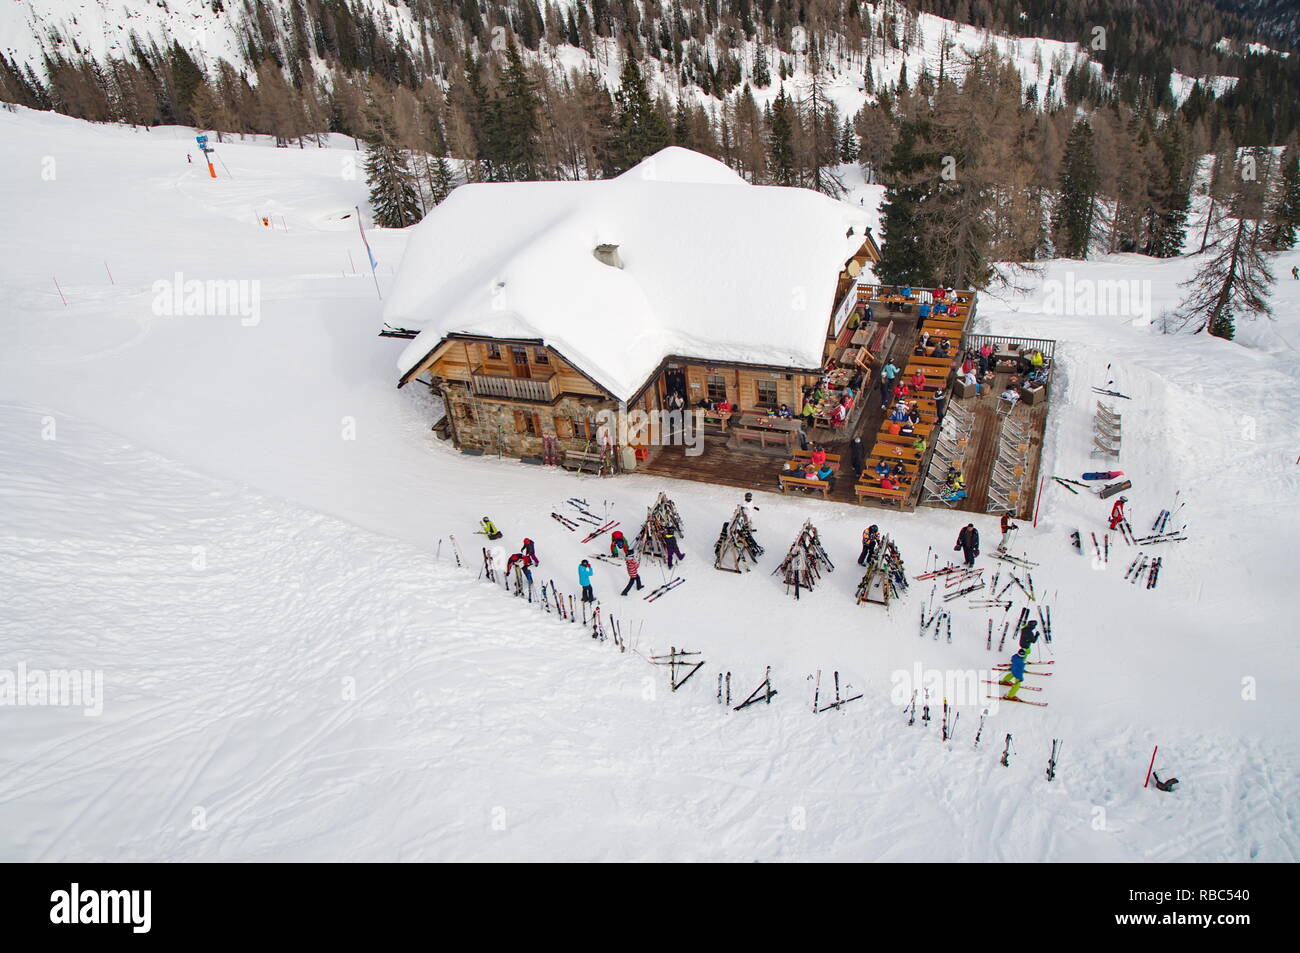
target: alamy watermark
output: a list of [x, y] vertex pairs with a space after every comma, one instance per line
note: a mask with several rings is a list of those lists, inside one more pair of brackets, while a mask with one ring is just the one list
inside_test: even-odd
[[1152, 293], [1150, 280], [1110, 280], [1076, 279], [1073, 272], [1066, 272], [1064, 281], [1049, 279], [1043, 284], [1044, 296], [1043, 313], [1075, 316], [1120, 317], [1132, 318], [1136, 326], [1149, 326], [1152, 322]]
[[198, 279], [186, 279], [182, 272], [176, 272], [172, 278], [156, 280], [152, 286], [153, 295], [152, 310], [154, 315], [162, 317], [193, 316], [238, 316], [243, 326], [252, 327], [260, 323], [261, 311], [260, 305], [261, 293], [260, 281], [255, 279], [204, 280]]
[[104, 702], [104, 676], [102, 670], [52, 669], [29, 668], [21, 661], [15, 669], [0, 668], [0, 707], [80, 707], [84, 716], [96, 717], [102, 714]]
[[706, 411], [701, 408], [690, 408], [647, 410], [638, 409], [628, 410], [625, 404], [620, 403], [618, 410], [601, 410], [596, 415], [597, 439], [601, 445], [684, 446], [686, 456], [700, 456], [704, 448], [704, 430], [703, 421]]

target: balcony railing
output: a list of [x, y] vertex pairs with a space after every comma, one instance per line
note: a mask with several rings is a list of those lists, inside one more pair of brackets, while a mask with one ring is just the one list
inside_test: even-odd
[[476, 367], [471, 370], [472, 389], [476, 396], [491, 397], [549, 403], [557, 399], [556, 377], [554, 373], [526, 378], [485, 373], [482, 367]]

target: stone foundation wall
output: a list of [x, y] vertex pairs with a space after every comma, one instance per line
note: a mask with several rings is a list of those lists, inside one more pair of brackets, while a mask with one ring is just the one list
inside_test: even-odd
[[[448, 382], [441, 389], [457, 447], [461, 449], [480, 450], [486, 454], [501, 454], [517, 458], [543, 456], [542, 435], [557, 435], [556, 418], [593, 420], [601, 409], [615, 410], [618, 406], [612, 402], [565, 395], [554, 405], [535, 405], [502, 402], [476, 397], [467, 388]], [[588, 440], [580, 430], [574, 438], [557, 438], [558, 450], [587, 450]], [[535, 415], [540, 429], [537, 435], [517, 431], [516, 411], [528, 416]]]

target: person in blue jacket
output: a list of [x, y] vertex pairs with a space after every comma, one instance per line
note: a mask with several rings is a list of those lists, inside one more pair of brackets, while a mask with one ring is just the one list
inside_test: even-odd
[[1007, 698], [1015, 698], [1025, 675], [1025, 662], [1027, 655], [1027, 649], [1021, 649], [1010, 658], [1010, 671], [1000, 680], [1000, 684], [1008, 687]]
[[583, 559], [578, 568], [578, 576], [580, 585], [582, 588], [582, 602], [594, 602], [594, 595], [591, 583], [592, 580], [593, 570], [588, 560]]

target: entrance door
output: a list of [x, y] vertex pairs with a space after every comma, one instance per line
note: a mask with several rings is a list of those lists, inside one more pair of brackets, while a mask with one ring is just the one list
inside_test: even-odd
[[679, 368], [670, 368], [666, 369], [664, 377], [666, 396], [675, 392], [685, 399], [686, 395], [686, 384], [684, 371]]
[[527, 349], [523, 347], [511, 347], [512, 361], [512, 368], [514, 376], [518, 378], [530, 378], [531, 376], [528, 360], [528, 356]]

